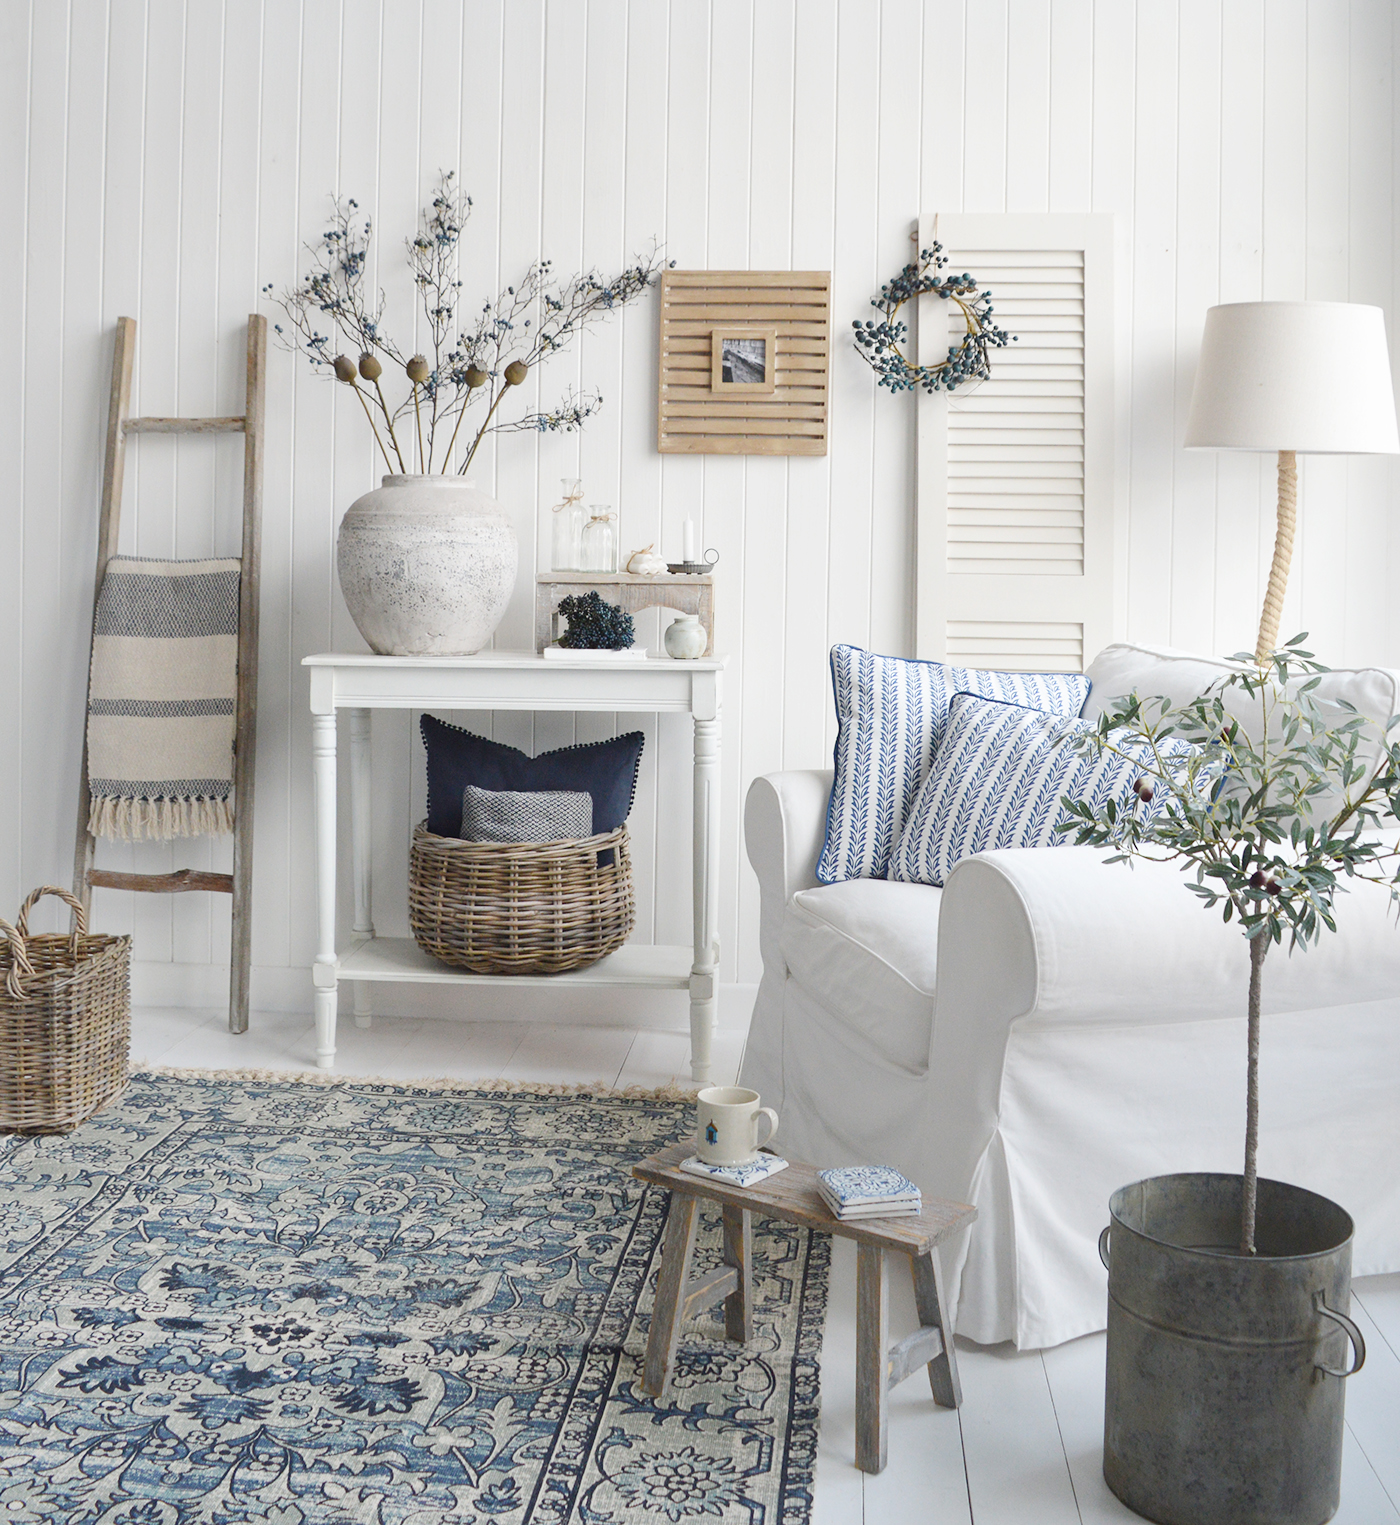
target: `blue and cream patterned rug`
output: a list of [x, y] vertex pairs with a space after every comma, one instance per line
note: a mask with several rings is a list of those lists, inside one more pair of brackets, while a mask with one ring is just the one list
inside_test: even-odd
[[[214, 1076], [143, 1074], [102, 1114], [66, 1137], [0, 1137], [0, 1520], [96, 1525], [431, 1525], [684, 1525], [799, 1525], [810, 1517], [829, 1238], [755, 1219], [757, 1337], [747, 1346], [726, 1345], [717, 1321], [687, 1329], [670, 1399], [656, 1403], [636, 1391], [667, 1199], [629, 1178], [630, 1163], [685, 1135], [694, 1113], [684, 1101], [661, 1097], [442, 1089], [357, 1081], [321, 1084]], [[704, 1228], [696, 1259], [719, 1263], [718, 1217]]]

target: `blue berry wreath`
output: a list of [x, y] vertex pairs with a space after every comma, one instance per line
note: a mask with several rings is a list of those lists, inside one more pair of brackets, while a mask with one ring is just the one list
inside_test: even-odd
[[[1004, 347], [1016, 337], [992, 323], [991, 291], [980, 289], [970, 273], [938, 275], [948, 261], [936, 241], [871, 298], [871, 305], [883, 316], [877, 321], [855, 319], [853, 326], [857, 352], [877, 375], [878, 385], [897, 393], [921, 387], [927, 392], [952, 391], [967, 382], [986, 380], [990, 374], [989, 348]], [[961, 342], [949, 347], [946, 358], [932, 365], [914, 365], [900, 349], [908, 336], [908, 325], [898, 316], [904, 304], [926, 293], [958, 304], [967, 327]]]

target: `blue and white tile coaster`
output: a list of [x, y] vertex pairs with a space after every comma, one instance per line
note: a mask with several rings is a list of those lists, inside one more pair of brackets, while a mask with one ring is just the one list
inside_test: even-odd
[[681, 1162], [680, 1169], [699, 1177], [723, 1181], [728, 1184], [744, 1187], [752, 1185], [787, 1168], [789, 1162], [774, 1155], [760, 1154], [755, 1160], [732, 1166], [711, 1165], [694, 1156]]
[[839, 1167], [818, 1172], [818, 1191], [836, 1217], [843, 1220], [859, 1218], [918, 1214], [922, 1207], [921, 1191], [913, 1182], [892, 1167], [868, 1166], [864, 1167]]

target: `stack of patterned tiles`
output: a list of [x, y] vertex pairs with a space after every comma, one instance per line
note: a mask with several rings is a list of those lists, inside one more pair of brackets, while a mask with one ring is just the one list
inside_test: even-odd
[[835, 1217], [841, 1221], [919, 1214], [922, 1206], [920, 1189], [899, 1172], [888, 1166], [829, 1168], [818, 1173], [818, 1191]]

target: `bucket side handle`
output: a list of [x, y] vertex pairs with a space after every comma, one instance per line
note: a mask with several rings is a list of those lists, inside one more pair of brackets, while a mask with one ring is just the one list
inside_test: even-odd
[[1104, 1226], [1098, 1240], [1098, 1254], [1105, 1268], [1110, 1270], [1109, 1247], [1109, 1239], [1112, 1225]]
[[1328, 1307], [1325, 1302], [1325, 1294], [1319, 1291], [1314, 1294], [1313, 1300], [1315, 1311], [1324, 1318], [1329, 1319], [1341, 1326], [1348, 1336], [1353, 1347], [1354, 1361], [1349, 1369], [1334, 1368], [1321, 1363], [1315, 1363], [1315, 1369], [1331, 1376], [1345, 1378], [1355, 1374], [1365, 1364], [1366, 1352], [1365, 1341], [1357, 1325], [1348, 1317]]

